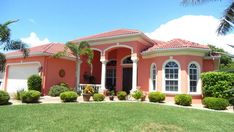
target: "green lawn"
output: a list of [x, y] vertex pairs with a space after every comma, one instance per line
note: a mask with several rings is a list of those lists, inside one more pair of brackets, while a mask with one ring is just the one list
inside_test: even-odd
[[211, 111], [205, 111], [192, 109], [180, 108], [155, 104], [137, 103], [124, 103], [81, 103], [59, 104], [36, 104], [12, 106], [12, 105], [0, 107], [0, 132], [19, 131], [57, 131], [98, 131], [102, 132], [119, 131], [135, 131], [133, 132], [142, 131], [224, 131], [234, 131], [234, 114], [232, 113], [215, 112]]

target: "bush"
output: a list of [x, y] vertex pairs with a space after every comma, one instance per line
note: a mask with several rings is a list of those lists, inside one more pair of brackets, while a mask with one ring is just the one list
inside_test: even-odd
[[133, 95], [131, 96], [137, 100], [141, 99], [142, 95], [143, 97], [143, 92], [141, 90], [137, 90], [133, 92], [135, 93], [131, 94]]
[[72, 91], [66, 91], [60, 94], [60, 99], [64, 102], [75, 102], [76, 101], [78, 96], [76, 92]]
[[93, 95], [93, 100], [96, 101], [103, 101], [105, 98], [106, 97], [102, 94], [97, 93]]
[[0, 90], [0, 105], [4, 105], [9, 103], [10, 96], [9, 95], [7, 92]]
[[14, 94], [14, 98], [17, 100], [21, 100], [21, 93], [24, 92], [24, 89], [20, 89], [22, 90], [16, 90], [18, 91]]
[[58, 96], [62, 93], [66, 91], [70, 91], [69, 90], [67, 87], [58, 85], [55, 85], [51, 87], [49, 93], [49, 95], [54, 97]]
[[126, 100], [127, 93], [124, 91], [119, 91], [117, 94], [118, 99], [121, 100]]
[[41, 93], [39, 91], [33, 90], [27, 90], [29, 91], [25, 91], [21, 93], [21, 98], [22, 102], [27, 103], [37, 103], [40, 97]]
[[31, 75], [28, 79], [27, 83], [29, 91], [30, 90], [36, 90], [40, 92], [41, 92], [41, 89], [42, 85], [41, 87], [42, 80], [40, 76], [36, 74], [32, 75]]
[[229, 104], [227, 100], [222, 98], [209, 97], [205, 97], [207, 98], [204, 98], [202, 103], [206, 106], [204, 107], [210, 108], [208, 109], [221, 110], [225, 110], [226, 108]]
[[230, 93], [224, 92], [231, 89], [234, 85], [234, 75], [233, 73], [219, 72], [208, 72], [206, 73], [202, 73], [201, 77], [203, 85], [203, 93], [204, 97], [210, 97], [225, 98], [227, 99], [233, 96], [233, 93], [229, 92]]
[[179, 94], [175, 96], [174, 101], [175, 99], [175, 104], [185, 106], [190, 106], [192, 102], [192, 96], [187, 94]]
[[86, 85], [83, 91], [84, 94], [89, 94], [93, 95], [95, 91], [94, 92], [94, 88], [90, 85]]
[[150, 102], [162, 102], [166, 99], [165, 98], [166, 95], [160, 92], [150, 92], [148, 96]]

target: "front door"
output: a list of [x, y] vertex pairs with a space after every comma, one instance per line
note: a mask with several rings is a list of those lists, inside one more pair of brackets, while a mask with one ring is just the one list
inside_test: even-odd
[[129, 68], [123, 68], [123, 72], [122, 85], [123, 91], [126, 91], [129, 95], [131, 88], [132, 90], [132, 68], [131, 67]]

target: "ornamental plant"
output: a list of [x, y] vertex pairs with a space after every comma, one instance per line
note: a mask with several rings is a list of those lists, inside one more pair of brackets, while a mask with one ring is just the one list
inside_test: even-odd
[[207, 98], [204, 98], [202, 102], [205, 106], [206, 107], [210, 109], [219, 110], [225, 110], [226, 108], [229, 104], [227, 100], [222, 98], [209, 97], [205, 97]]
[[59, 96], [60, 96], [60, 94], [66, 91], [70, 91], [69, 90], [67, 87], [60, 85], [55, 85], [51, 87], [49, 91], [49, 95], [54, 97]]
[[7, 92], [0, 90], [0, 105], [4, 105], [8, 104], [8, 102], [10, 98], [9, 94]]
[[105, 97], [103, 94], [95, 93], [93, 96], [93, 100], [96, 101], [104, 101]]
[[95, 92], [93, 87], [89, 85], [86, 85], [83, 91], [83, 94], [88, 94], [93, 95], [94, 93]]
[[27, 90], [29, 91], [25, 91], [21, 93], [21, 99], [23, 103], [38, 103], [38, 101], [40, 97], [41, 93], [39, 91], [33, 90]]
[[138, 89], [139, 90], [134, 91], [132, 95], [133, 98], [137, 100], [141, 99], [142, 95], [143, 97], [143, 92], [142, 91]]
[[127, 94], [125, 91], [119, 91], [117, 94], [118, 99], [121, 100], [126, 100]]
[[66, 91], [60, 94], [60, 99], [64, 102], [75, 102], [76, 101], [78, 96], [76, 92], [72, 91]]
[[187, 94], [180, 94], [176, 95], [174, 99], [175, 99], [175, 104], [185, 106], [190, 106], [192, 102], [192, 96]]
[[41, 90], [42, 84], [41, 86], [42, 81], [41, 77], [37, 74], [33, 74], [35, 75], [31, 75], [28, 79], [27, 83], [29, 91], [30, 90], [36, 90], [40, 92], [41, 92]]
[[160, 102], [160, 103], [164, 101], [166, 96], [164, 93], [158, 92], [150, 92], [148, 96], [150, 102]]

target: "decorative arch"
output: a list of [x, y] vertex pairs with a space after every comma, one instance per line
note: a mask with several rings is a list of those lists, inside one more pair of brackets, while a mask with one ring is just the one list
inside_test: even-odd
[[131, 50], [131, 55], [133, 52], [133, 47], [126, 45], [118, 45], [120, 44], [112, 46], [111, 46], [107, 48], [103, 51], [103, 55], [105, 55], [106, 51], [108, 51], [108, 50], [120, 47], [121, 48], [122, 47], [123, 48], [127, 48]]
[[[121, 59], [121, 65], [132, 65], [133, 61], [131, 59], [131, 55], [128, 55], [124, 57]], [[127, 61], [131, 61], [129, 63]], [[129, 59], [130, 57], [130, 60]], [[125, 61], [127, 62], [124, 62]]]
[[93, 50], [100, 52], [101, 56], [103, 53], [101, 52], [103, 51], [97, 48], [90, 48]]

